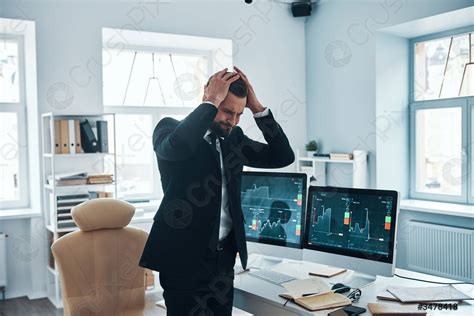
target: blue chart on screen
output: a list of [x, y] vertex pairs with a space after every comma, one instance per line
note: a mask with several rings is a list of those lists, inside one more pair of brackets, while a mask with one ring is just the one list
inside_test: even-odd
[[308, 237], [308, 243], [310, 244], [333, 248], [341, 248], [349, 250], [358, 251], [385, 256], [389, 255], [391, 232], [393, 228], [391, 224], [394, 211], [393, 208], [393, 197], [380, 195], [364, 195], [360, 194], [354, 195], [338, 192], [315, 192], [309, 196], [308, 210], [310, 214]]
[[304, 176], [291, 176], [295, 174], [287, 174], [253, 173], [247, 172], [242, 176], [241, 199], [242, 208], [244, 216], [246, 235], [248, 240], [284, 246], [295, 247], [300, 247], [302, 242], [301, 237], [303, 233], [302, 229], [304, 218], [304, 209], [306, 190], [306, 184]]

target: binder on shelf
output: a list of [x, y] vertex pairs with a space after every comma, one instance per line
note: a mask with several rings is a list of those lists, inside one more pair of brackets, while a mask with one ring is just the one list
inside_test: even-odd
[[61, 132], [60, 121], [58, 120], [54, 120], [54, 142], [55, 140], [54, 149], [54, 153], [57, 154], [61, 154]]
[[99, 152], [106, 153], [108, 153], [108, 126], [107, 121], [98, 120], [96, 123], [97, 125], [97, 134], [98, 138]]
[[81, 136], [82, 142], [82, 147], [85, 153], [94, 153], [98, 151], [98, 142], [96, 137], [88, 120], [86, 119], [85, 121], [80, 123]]
[[60, 135], [61, 143], [61, 154], [69, 154], [69, 144], [68, 146], [69, 140], [69, 130], [68, 121], [66, 120], [60, 120], [60, 127], [61, 133], [60, 131], [61, 137]]
[[81, 153], [83, 152], [81, 138], [80, 125], [80, 121], [78, 120], [74, 120], [74, 126], [75, 144], [76, 144], [75, 151], [77, 153]]
[[70, 119], [69, 121], [68, 119], [68, 127], [69, 143], [68, 141], [69, 149], [69, 154], [74, 154], [76, 153], [75, 146], [76, 148], [75, 139], [75, 131], [74, 120]]

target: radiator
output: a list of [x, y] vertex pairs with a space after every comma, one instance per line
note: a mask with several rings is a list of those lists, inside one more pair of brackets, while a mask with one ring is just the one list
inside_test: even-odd
[[7, 285], [7, 265], [6, 246], [6, 236], [4, 233], [0, 233], [0, 287], [3, 287]]
[[460, 280], [472, 282], [474, 274], [474, 230], [414, 221], [408, 222], [408, 267], [416, 271], [445, 277]]

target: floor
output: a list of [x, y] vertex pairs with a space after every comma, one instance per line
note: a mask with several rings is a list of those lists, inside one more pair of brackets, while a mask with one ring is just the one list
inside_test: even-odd
[[[48, 299], [29, 300], [25, 296], [20, 298], [10, 299], [4, 301], [0, 300], [0, 316], [63, 316], [63, 309], [57, 309], [52, 305]], [[166, 316], [166, 311], [163, 309], [155, 305], [156, 301], [162, 300], [162, 292], [158, 292], [154, 292], [146, 293], [145, 298], [145, 316], [151, 315], [162, 316]]]

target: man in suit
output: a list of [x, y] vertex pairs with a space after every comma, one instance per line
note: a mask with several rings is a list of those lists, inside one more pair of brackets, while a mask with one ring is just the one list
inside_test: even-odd
[[[241, 201], [241, 176], [244, 165], [259, 168], [282, 168], [294, 162], [294, 154], [282, 129], [274, 119], [270, 110], [259, 103], [252, 86], [243, 72], [234, 66], [235, 72], [229, 72], [225, 69], [211, 76], [204, 90], [203, 103], [181, 121], [166, 117], [158, 123], [153, 134], [153, 144], [158, 163], [164, 195], [162, 202], [154, 218], [154, 222], [140, 261], [140, 266], [160, 272], [160, 282], [164, 290], [163, 294], [169, 315], [231, 315], [233, 299], [233, 269], [237, 251], [244, 269], [247, 263], [247, 253]], [[237, 125], [245, 107], [251, 110], [254, 115], [257, 125], [262, 132], [267, 144], [250, 140]]]

